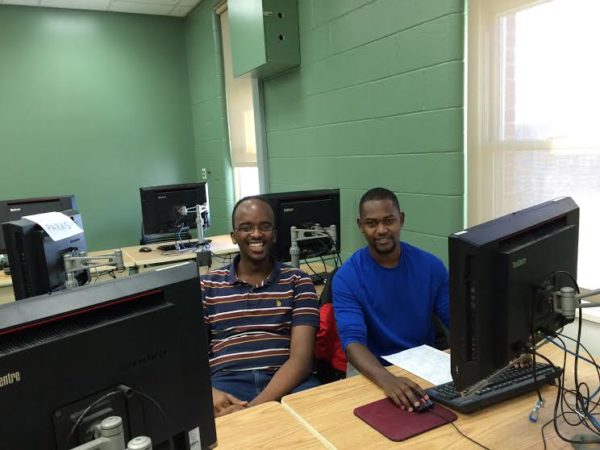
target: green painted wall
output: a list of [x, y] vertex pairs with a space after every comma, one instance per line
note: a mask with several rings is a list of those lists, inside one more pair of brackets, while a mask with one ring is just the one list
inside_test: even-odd
[[140, 15], [4, 6], [0, 6], [0, 147], [2, 166], [0, 173], [0, 198], [18, 198], [72, 193], [76, 195], [83, 217], [89, 248], [94, 249], [131, 245], [139, 240], [141, 217], [138, 187], [197, 180], [194, 161], [193, 142], [183, 19]]
[[385, 186], [396, 192], [407, 217], [402, 238], [447, 259], [447, 234], [462, 228], [463, 206], [463, 45], [464, 0], [299, 0], [301, 67], [264, 82], [271, 191], [286, 191], [317, 188], [340, 188], [342, 200], [342, 245], [345, 258], [364, 243], [355, 223], [360, 196], [370, 187]]
[[[355, 225], [359, 198], [369, 187], [384, 186], [396, 192], [407, 215], [402, 238], [447, 259], [447, 235], [463, 225], [463, 48], [464, 0], [299, 0], [301, 66], [264, 82], [270, 184], [271, 192], [321, 188], [340, 188], [342, 193], [342, 236], [344, 257], [365, 244]], [[207, 165], [211, 171], [211, 209], [215, 209], [214, 196], [226, 208], [218, 212], [219, 221], [231, 208], [228, 150], [218, 26], [213, 10], [216, 0], [204, 0], [186, 20], [187, 39], [194, 119], [195, 144], [198, 166]]]
[[[218, 21], [213, 10], [216, 0], [204, 0], [186, 19], [52, 9], [0, 6], [0, 147], [2, 162], [0, 197], [9, 198], [74, 193], [78, 197], [91, 249], [128, 245], [138, 240], [140, 219], [138, 186], [199, 180], [200, 168], [207, 168], [213, 224], [211, 234], [227, 233], [234, 199], [229, 154]], [[337, 187], [342, 189], [343, 250], [346, 256], [364, 243], [354, 225], [359, 196], [367, 189], [380, 184], [395, 190], [407, 215], [403, 238], [446, 258], [446, 235], [463, 225], [463, 47], [464, 7], [462, 0], [299, 0], [301, 66], [264, 82], [271, 191]]]
[[186, 49], [189, 69], [190, 91], [194, 138], [195, 165], [197, 173], [201, 173], [202, 167], [208, 170], [208, 178], [212, 224], [209, 234], [215, 235], [229, 233], [231, 226], [230, 214], [234, 204], [233, 179], [230, 157], [226, 112], [219, 18], [214, 13], [215, 0], [204, 0], [185, 19]]

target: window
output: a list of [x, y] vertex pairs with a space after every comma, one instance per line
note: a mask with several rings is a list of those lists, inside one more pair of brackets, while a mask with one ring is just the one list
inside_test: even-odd
[[234, 186], [236, 201], [245, 196], [258, 194], [260, 190], [259, 183], [259, 175], [257, 161], [257, 146], [254, 104], [254, 81], [249, 75], [233, 78], [231, 49], [229, 35], [229, 23], [227, 9], [220, 13], [226, 97], [230, 152], [233, 169]]
[[600, 129], [597, 118], [600, 102], [600, 59], [596, 57], [600, 34], [596, 21], [600, 14], [600, 2], [596, 0], [469, 0], [469, 37], [467, 139], [468, 155], [468, 224], [473, 225], [556, 197], [571, 196], [580, 206], [580, 237], [578, 275], [579, 283], [586, 288], [600, 287], [600, 277], [595, 269], [596, 250], [600, 248], [600, 234], [594, 231], [600, 228]]
[[255, 165], [250, 167], [234, 167], [234, 187], [236, 200], [249, 196], [259, 194], [259, 176], [258, 169]]

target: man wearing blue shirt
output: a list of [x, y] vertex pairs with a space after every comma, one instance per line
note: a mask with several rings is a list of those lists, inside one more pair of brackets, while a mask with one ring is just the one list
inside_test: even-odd
[[384, 368], [385, 361], [380, 357], [424, 344], [434, 345], [435, 333], [432, 320], [435, 313], [448, 327], [449, 322], [448, 273], [441, 260], [431, 254], [399, 240], [404, 217], [395, 194], [385, 188], [374, 188], [363, 195], [360, 201], [357, 223], [368, 244], [354, 253], [338, 271], [333, 281], [333, 301], [339, 336], [349, 362], [360, 372], [381, 387], [384, 391], [397, 405], [410, 410], [419, 404], [419, 398], [428, 398], [423, 389], [409, 379], [395, 376]]

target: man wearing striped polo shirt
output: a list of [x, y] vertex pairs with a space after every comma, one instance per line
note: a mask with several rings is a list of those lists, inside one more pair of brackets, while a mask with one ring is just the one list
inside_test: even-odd
[[209, 272], [201, 281], [205, 318], [209, 335], [209, 355], [215, 416], [220, 416], [247, 407], [274, 400], [279, 400], [282, 396], [318, 385], [320, 381], [311, 373], [313, 361], [316, 332], [319, 326], [318, 301], [314, 286], [308, 276], [300, 270], [283, 265], [274, 260], [270, 251], [276, 237], [273, 212], [268, 202], [260, 196], [243, 198], [235, 205], [232, 216], [232, 241], [238, 244], [240, 253], [230, 265]]

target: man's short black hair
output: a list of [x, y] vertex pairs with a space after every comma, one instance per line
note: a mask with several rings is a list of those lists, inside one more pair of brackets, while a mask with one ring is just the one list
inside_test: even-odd
[[362, 208], [364, 203], [369, 201], [378, 200], [390, 200], [399, 212], [401, 212], [398, 200], [395, 194], [391, 191], [385, 188], [380, 187], [376, 187], [371, 189], [364, 194], [361, 198], [359, 204], [359, 215], [362, 214]]
[[248, 196], [241, 199], [236, 203], [233, 209], [231, 218], [232, 224], [232, 229], [235, 229], [234, 217], [237, 210], [240, 205], [241, 204], [245, 202], [256, 200], [260, 201], [266, 204], [271, 211], [274, 218], [274, 212], [272, 207], [268, 200], [264, 197], [260, 195], [254, 195], [252, 196]]

